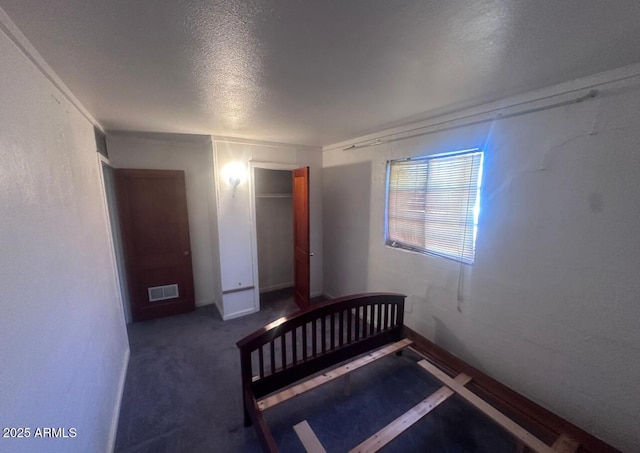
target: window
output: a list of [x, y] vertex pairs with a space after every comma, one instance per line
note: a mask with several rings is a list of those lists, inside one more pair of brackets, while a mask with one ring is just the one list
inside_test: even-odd
[[387, 165], [387, 184], [385, 237], [387, 245], [419, 252], [425, 254], [434, 254], [469, 264], [473, 263], [475, 254], [475, 243], [480, 205], [480, 187], [482, 175], [483, 152], [476, 149], [431, 156], [389, 161]]

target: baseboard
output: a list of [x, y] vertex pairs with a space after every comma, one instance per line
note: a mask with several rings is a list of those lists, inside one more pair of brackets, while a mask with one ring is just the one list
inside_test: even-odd
[[325, 294], [321, 291], [313, 293], [310, 294], [310, 298], [316, 298], [321, 296], [325, 296]]
[[260, 293], [261, 293], [278, 290], [287, 288], [291, 288], [294, 287], [294, 282], [288, 282], [286, 283], [278, 284], [265, 287], [260, 286]]
[[217, 300], [214, 300], [214, 305], [215, 305], [220, 316], [220, 318], [223, 318], [223, 313], [222, 302]]
[[329, 300], [331, 299], [335, 299], [336, 297], [325, 291], [324, 291], [319, 294], [320, 295], [321, 295], [327, 299]]
[[112, 419], [108, 444], [107, 452], [114, 452], [120, 413], [124, 391], [130, 355], [130, 349], [128, 345], [125, 353], [120, 375], [118, 386], [118, 395]]
[[198, 307], [200, 307], [205, 306], [216, 303], [214, 299], [206, 299], [204, 300], [196, 300], [195, 302], [195, 306]]
[[226, 321], [237, 318], [254, 313], [258, 312], [259, 311], [252, 307], [250, 308], [226, 315], [222, 317], [223, 321]]

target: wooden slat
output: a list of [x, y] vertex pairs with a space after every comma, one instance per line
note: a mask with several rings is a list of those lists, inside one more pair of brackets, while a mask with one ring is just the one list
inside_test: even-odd
[[306, 323], [302, 325], [302, 346], [303, 352], [302, 350], [303, 356], [303, 360], [307, 360], [307, 325]]
[[270, 340], [270, 362], [271, 374], [274, 374], [275, 372], [276, 367], [275, 362], [275, 349], [274, 340]]
[[281, 338], [281, 365], [282, 369], [286, 369], [287, 367], [286, 346], [286, 332], [284, 332], [280, 338]]
[[552, 446], [553, 450], [558, 453], [574, 453], [578, 450], [579, 442], [571, 438], [565, 434], [561, 434]]
[[312, 357], [316, 357], [317, 353], [317, 320], [313, 318], [312, 325], [312, 353]]
[[339, 377], [347, 374], [385, 356], [409, 346], [412, 342], [406, 338], [401, 341], [394, 343], [372, 352], [353, 361], [289, 388], [262, 399], [258, 401], [258, 408], [263, 411], [285, 401], [329, 382]]
[[297, 348], [298, 344], [296, 340], [297, 340], [297, 328], [295, 328], [291, 330], [292, 336], [292, 359], [293, 365], [297, 365]]
[[363, 308], [362, 325], [362, 338], [366, 338], [368, 336], [367, 329], [367, 324], [368, 312], [369, 306], [364, 304]]
[[324, 353], [326, 352], [326, 316], [322, 316], [321, 321], [321, 341], [322, 343], [321, 352]]
[[469, 390], [432, 364], [424, 359], [417, 363], [437, 378], [444, 384], [453, 390], [486, 415], [530, 448], [539, 453], [554, 453], [552, 448], [530, 433], [482, 399]]
[[[376, 452], [382, 448], [429, 413], [438, 406], [455, 393], [448, 386], [444, 386], [435, 392], [398, 418], [350, 451], [349, 453], [369, 453]], [[459, 374], [454, 380], [462, 385], [466, 384], [472, 379], [464, 374]]]
[[262, 378], [264, 377], [264, 369], [263, 346], [262, 346], [257, 349], [259, 356], [259, 377]]
[[331, 350], [335, 349], [335, 313], [331, 313], [330, 318], [331, 325], [330, 326], [330, 334], [331, 338], [330, 339], [330, 348]]
[[306, 420], [305, 420], [295, 425], [294, 424], [293, 428], [304, 447], [307, 453], [326, 453], [326, 451], [315, 434]]
[[259, 329], [235, 343], [241, 351], [252, 351], [262, 344], [266, 343], [272, 339], [281, 335], [285, 331], [326, 315], [340, 310], [353, 309], [364, 305], [376, 303], [383, 301], [403, 308], [405, 296], [401, 294], [385, 293], [367, 293], [353, 295], [331, 300], [314, 305], [308, 309], [302, 310], [285, 317], [283, 317]]

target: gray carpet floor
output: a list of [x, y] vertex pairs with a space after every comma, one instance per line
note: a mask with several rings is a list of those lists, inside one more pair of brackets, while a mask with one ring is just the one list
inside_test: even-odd
[[[296, 309], [291, 290], [285, 290], [263, 295], [261, 312], [224, 323], [214, 306], [202, 307], [191, 313], [128, 325], [131, 352], [120, 416], [115, 451], [124, 453], [165, 452], [261, 452], [253, 427], [244, 428], [241, 397], [239, 357], [235, 342], [256, 329]], [[343, 395], [341, 382], [334, 382], [266, 411], [266, 419], [282, 452], [305, 452], [292, 427], [306, 419], [328, 452], [346, 452], [406, 411], [441, 386], [435, 379], [416, 365], [418, 357], [408, 351], [401, 356], [387, 357], [352, 374], [350, 396]], [[453, 397], [385, 448], [383, 452], [513, 452], [515, 443], [489, 420], [457, 397]]]

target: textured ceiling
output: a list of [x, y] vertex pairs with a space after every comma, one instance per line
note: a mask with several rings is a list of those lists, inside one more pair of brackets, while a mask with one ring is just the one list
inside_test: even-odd
[[301, 1], [141, 0], [0, 0], [0, 5], [84, 105], [108, 129], [187, 133], [204, 133], [301, 144], [326, 145], [406, 121], [473, 105], [640, 61], [640, 1], [563, 0], [511, 1], [473, 0], [409, 1], [369, 0]]

